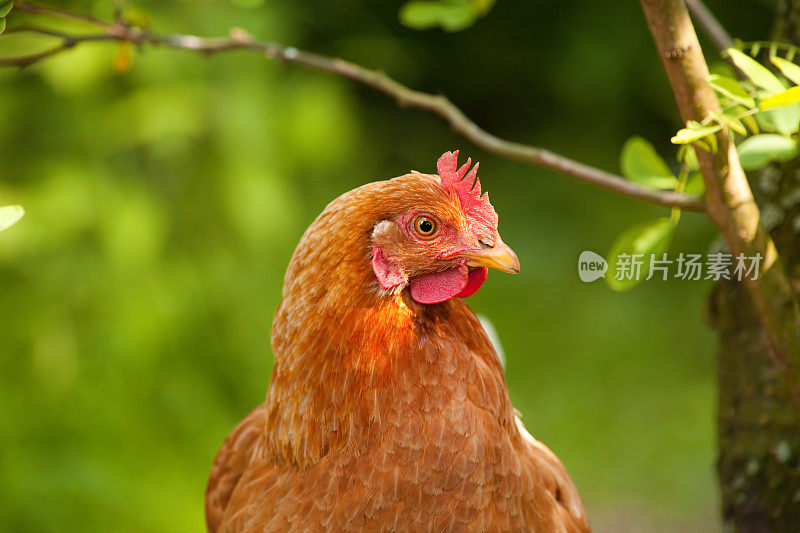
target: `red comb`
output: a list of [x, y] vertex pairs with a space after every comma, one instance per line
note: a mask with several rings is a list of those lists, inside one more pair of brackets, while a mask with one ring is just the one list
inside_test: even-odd
[[479, 227], [475, 228], [493, 232], [497, 230], [498, 217], [489, 200], [488, 193], [481, 194], [481, 187], [477, 174], [479, 163], [476, 164], [468, 174], [467, 171], [471, 164], [471, 158], [468, 158], [467, 162], [459, 168], [457, 164], [458, 150], [451, 152], [445, 152], [437, 162], [437, 169], [442, 185], [447, 189], [456, 194], [466, 215]]

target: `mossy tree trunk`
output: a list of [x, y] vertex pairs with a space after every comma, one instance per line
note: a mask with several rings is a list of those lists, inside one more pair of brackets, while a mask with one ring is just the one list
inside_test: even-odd
[[[718, 363], [718, 381], [719, 389], [717, 419], [718, 443], [717, 469], [721, 488], [723, 518], [727, 526], [739, 532], [800, 531], [800, 413], [795, 401], [800, 391], [791, 389], [770, 356], [767, 338], [750, 300], [741, 284], [726, 282], [716, 287], [710, 299], [712, 321], [719, 334]], [[774, 165], [748, 176], [765, 223], [774, 239], [782, 261], [795, 289], [800, 285], [800, 160], [781, 165]], [[778, 5], [772, 39], [797, 44], [800, 40], [800, 0], [791, 0]], [[800, 376], [795, 375], [794, 383], [800, 383]]]
[[[800, 427], [796, 399], [798, 390], [791, 390], [771, 355], [767, 336], [742, 283], [726, 281], [715, 287], [710, 300], [712, 323], [719, 333], [718, 364], [718, 458], [717, 467], [721, 490], [723, 519], [733, 530], [743, 532], [782, 531], [793, 532], [800, 531]], [[774, 238], [787, 271], [796, 283], [800, 269], [800, 169], [797, 162], [780, 167], [772, 166], [750, 177], [763, 214]]]

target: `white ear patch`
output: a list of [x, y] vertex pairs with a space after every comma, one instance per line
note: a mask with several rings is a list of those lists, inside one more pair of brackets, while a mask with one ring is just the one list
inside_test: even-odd
[[372, 234], [372, 238], [373, 242], [380, 242], [388, 238], [393, 226], [393, 222], [386, 220], [382, 220], [374, 226]]

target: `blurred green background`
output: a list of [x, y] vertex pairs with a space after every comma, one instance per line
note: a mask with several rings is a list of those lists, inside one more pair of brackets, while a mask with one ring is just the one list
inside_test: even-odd
[[[718, 531], [717, 496], [714, 475], [714, 336], [703, 318], [708, 282], [648, 282], [626, 294], [612, 293], [602, 282], [583, 284], [576, 275], [577, 256], [587, 249], [603, 253], [629, 224], [663, 215], [665, 210], [617, 196], [546, 170], [508, 162], [474, 148], [434, 116], [397, 108], [392, 101], [347, 81], [239, 52], [210, 57], [150, 47], [135, 53], [129, 73], [118, 76], [111, 68], [118, 44], [83, 46], [25, 70], [0, 70], [0, 205], [20, 203], [28, 213], [15, 227], [0, 234], [0, 528], [4, 531], [201, 531], [203, 494], [210, 461], [229, 430], [265, 396], [272, 360], [268, 336], [286, 265], [300, 234], [330, 200], [353, 187], [414, 169], [432, 172], [442, 151], [457, 148], [481, 162], [482, 181], [500, 215], [502, 235], [520, 255], [521, 276], [492, 275], [470, 305], [493, 321], [506, 348], [509, 391], [531, 433], [554, 449], [572, 473], [597, 531]], [[158, 31], [220, 35], [237, 25], [257, 36], [345, 58], [380, 69], [415, 88], [445, 93], [479, 124], [503, 137], [541, 145], [617, 173], [620, 146], [633, 133], [649, 138], [666, 158], [674, 153], [667, 140], [680, 123], [638, 2], [500, 0], [489, 14], [466, 32], [412, 31], [398, 23], [399, 1], [139, 1]], [[767, 38], [775, 2], [724, 3], [708, 2], [735, 37]], [[683, 218], [671, 252], [705, 252], [715, 233], [710, 223], [691, 213]], [[56, 4], [105, 15], [112, 2]], [[0, 52], [46, 44], [10, 39], [0, 43]]]

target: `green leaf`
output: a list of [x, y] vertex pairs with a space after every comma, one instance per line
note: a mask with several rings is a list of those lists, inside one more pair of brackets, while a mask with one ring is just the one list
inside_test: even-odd
[[413, 29], [426, 29], [439, 26], [446, 31], [453, 32], [463, 30], [469, 27], [481, 16], [488, 12], [496, 0], [412, 0], [402, 6], [399, 14], [402, 24]]
[[730, 47], [727, 52], [736, 66], [755, 84], [771, 94], [776, 94], [783, 91], [784, 87], [780, 80], [767, 69], [756, 61], [740, 51]]
[[771, 131], [775, 131], [783, 135], [790, 135], [797, 132], [800, 125], [800, 106], [797, 104], [792, 104], [781, 107], [764, 110], [755, 116], [764, 129]]
[[759, 108], [766, 109], [788, 105], [800, 101], [800, 86], [795, 86], [759, 102]]
[[779, 57], [772, 57], [771, 60], [774, 65], [780, 69], [784, 76], [794, 83], [800, 86], [800, 67], [792, 62]]
[[777, 50], [777, 43], [775, 42], [770, 43], [769, 56], [771, 58], [776, 56]]
[[698, 170], [699, 166], [694, 148], [691, 144], [684, 144], [679, 147], [677, 154], [677, 160], [685, 166], [690, 171]]
[[5, 31], [6, 25], [6, 21], [5, 17], [0, 17], [0, 34], [1, 34]]
[[4, 230], [12, 226], [22, 218], [25, 213], [23, 208], [18, 205], [8, 206], [0, 207], [0, 231]]
[[[623, 232], [613, 245], [607, 257], [609, 267], [605, 279], [607, 283], [613, 290], [621, 292], [631, 289], [645, 279], [649, 273], [652, 258], [651, 253], [659, 257], [666, 251], [672, 237], [675, 225], [669, 218], [662, 217], [657, 219], [636, 224]], [[639, 276], [632, 279], [617, 279], [617, 277], [630, 272], [619, 259], [624, 253], [631, 257], [642, 253]], [[627, 263], [632, 264], [633, 259]]]
[[772, 161], [777, 161], [781, 162], [790, 160], [798, 154], [798, 148], [795, 142], [790, 138], [775, 134], [763, 134], [750, 137], [744, 140], [737, 148], [742, 166], [745, 170], [754, 170], [763, 167]]
[[685, 186], [683, 192], [687, 194], [699, 196], [705, 193], [704, 181], [701, 174], [698, 172], [691, 172]]
[[0, 0], [0, 18], [5, 17], [10, 13], [13, 7], [13, 0]]
[[751, 109], [755, 107], [755, 101], [739, 83], [734, 79], [719, 75], [713, 74], [708, 76], [707, 82], [713, 89], [734, 101], [746, 106]]
[[721, 114], [716, 115], [720, 120], [725, 122], [728, 127], [734, 131], [744, 136], [748, 134], [744, 125], [739, 118], [723, 113], [719, 113]]
[[690, 123], [689, 127], [679, 130], [671, 139], [672, 144], [687, 144], [697, 141], [715, 133], [721, 129], [721, 126], [717, 125], [711, 126], [695, 126]]
[[620, 157], [620, 165], [623, 175], [631, 181], [649, 187], [659, 189], [672, 189], [677, 186], [677, 180], [664, 161], [657, 153], [652, 145], [646, 139], [636, 136], [628, 139], [622, 149]]
[[758, 134], [760, 130], [759, 129], [758, 122], [754, 116], [750, 115], [747, 115], [742, 117], [743, 122], [750, 130], [753, 134]]

